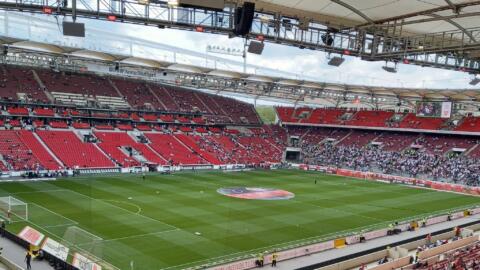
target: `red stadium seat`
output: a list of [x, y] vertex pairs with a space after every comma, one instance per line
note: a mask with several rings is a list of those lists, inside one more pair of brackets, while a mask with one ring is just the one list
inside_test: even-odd
[[94, 144], [82, 142], [78, 136], [71, 131], [50, 131], [38, 130], [37, 132], [40, 137], [56, 156], [67, 166], [72, 168], [76, 167], [87, 168], [95, 168], [100, 167], [105, 168], [110, 167], [114, 167], [114, 165]]

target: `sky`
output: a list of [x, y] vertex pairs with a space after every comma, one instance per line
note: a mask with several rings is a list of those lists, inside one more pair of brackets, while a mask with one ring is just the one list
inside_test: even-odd
[[[242, 48], [244, 41], [240, 38], [229, 39], [227, 36], [168, 29], [160, 29], [155, 27], [91, 20], [82, 20], [86, 25], [87, 37], [82, 40], [63, 37], [53, 16], [20, 14], [21, 17], [10, 16], [10, 30], [0, 29], [0, 34], [15, 35], [29, 39], [60, 44], [72, 42], [79, 46], [83, 46], [101, 50], [118, 51], [125, 51], [135, 56], [152, 58], [158, 60], [175, 61], [195, 65], [213, 67], [215, 60], [205, 60], [205, 49], [207, 45], [218, 45], [223, 47]], [[467, 73], [409, 65], [399, 64], [397, 68], [397, 73], [388, 73], [381, 68], [386, 62], [371, 62], [363, 61], [358, 58], [346, 56], [346, 60], [339, 68], [327, 65], [328, 55], [322, 52], [275, 44], [266, 42], [264, 50], [262, 55], [247, 54], [247, 63], [260, 68], [249, 68], [248, 73], [266, 74], [271, 75], [277, 70], [277, 77], [286, 77], [321, 82], [333, 82], [347, 84], [354, 84], [393, 87], [458, 89], [469, 88], [479, 89], [479, 85], [475, 87], [468, 84], [473, 77]], [[108, 36], [121, 36], [125, 40], [141, 39], [155, 44], [152, 48], [139, 45], [129, 51], [129, 47], [121, 43], [108, 40]], [[217, 62], [217, 68], [241, 71], [241, 65], [233, 65], [229, 63]], [[184, 49], [196, 52], [200, 56], [194, 57], [180, 53], [173, 57], [172, 49]], [[240, 63], [244, 60], [240, 57], [230, 57], [218, 55]], [[0, 20], [6, 16], [3, 10], [0, 14]], [[39, 22], [32, 23], [31, 18], [40, 19]], [[262, 72], [262, 68], [270, 68], [269, 72]], [[52, 26], [49, 30], [43, 26], [48, 24]], [[51, 22], [46, 24], [43, 20]], [[160, 49], [154, 47], [158, 45]]]

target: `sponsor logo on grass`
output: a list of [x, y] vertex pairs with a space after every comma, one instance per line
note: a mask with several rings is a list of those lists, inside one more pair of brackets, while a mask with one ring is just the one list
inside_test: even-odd
[[223, 195], [231, 197], [243, 199], [260, 200], [286, 200], [291, 199], [295, 197], [294, 193], [288, 191], [277, 189], [271, 188], [249, 187], [230, 187], [226, 188], [221, 188], [216, 191]]

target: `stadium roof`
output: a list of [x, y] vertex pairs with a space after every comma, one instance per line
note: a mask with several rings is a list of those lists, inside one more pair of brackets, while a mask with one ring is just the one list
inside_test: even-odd
[[336, 26], [352, 27], [386, 23], [395, 21], [404, 24], [403, 30], [410, 34], [427, 33], [449, 31], [480, 27], [480, 1], [466, 0], [358, 0], [299, 0], [295, 1], [287, 0], [259, 0], [254, 2], [256, 3], [256, 9], [273, 12], [280, 12], [285, 15], [289, 15], [296, 18], [305, 17], [317, 21], [329, 23]]
[[223, 11], [213, 10], [200, 6], [196, 7], [172, 6], [166, 1], [139, 1], [117, 0], [125, 9], [113, 10], [107, 1], [99, 1], [86, 5], [72, 5], [71, 1], [40, 3], [24, 0], [0, 0], [0, 9], [44, 14], [46, 7], [53, 16], [94, 19], [153, 26], [158, 27], [219, 34], [231, 36], [233, 31], [234, 7], [239, 7], [246, 1], [255, 3], [256, 15], [247, 38], [307, 49], [324, 51], [330, 54], [347, 55], [369, 61], [401, 62], [407, 64], [447, 69], [476, 74], [480, 73], [480, 0], [284, 0], [224, 0], [229, 5]]
[[434, 99], [446, 99], [458, 101], [465, 101], [480, 100], [480, 91], [469, 89], [435, 89], [401, 88], [381, 87], [361, 85], [354, 85], [330, 83], [323, 83], [289, 79], [251, 74], [246, 74], [235, 72], [188, 65], [127, 56], [115, 55], [89, 50], [66, 47], [43, 43], [0, 37], [0, 43], [4, 44], [8, 44], [9, 48], [23, 52], [28, 52], [61, 56], [83, 59], [89, 61], [98, 61], [110, 63], [118, 62], [127, 65], [140, 68], [151, 68], [187, 74], [216, 77], [228, 80], [240, 80], [252, 82], [260, 84], [272, 84], [293, 89], [298, 89], [327, 90], [353, 94], [398, 97], [405, 99], [417, 99], [421, 98]]

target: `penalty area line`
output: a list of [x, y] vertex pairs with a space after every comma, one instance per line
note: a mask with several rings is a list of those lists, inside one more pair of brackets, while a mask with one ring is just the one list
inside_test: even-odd
[[128, 202], [125, 202], [114, 200], [98, 199], [105, 202], [109, 202], [110, 204], [112, 203], [116, 203], [128, 205], [132, 206], [137, 208], [137, 212], [134, 213], [137, 215], [141, 214], [142, 208], [136, 204]]
[[174, 232], [182, 230], [180, 229], [176, 228], [178, 229], [174, 229], [163, 231], [156, 232], [141, 234], [128, 236], [116, 238], [109, 239], [105, 239], [101, 241], [101, 243], [106, 242], [110, 242], [124, 240], [128, 239], [137, 238], [148, 236], [152, 236], [164, 234]]
[[66, 223], [66, 224], [50, 225], [44, 225], [43, 228], [53, 228], [60, 227], [73, 226], [80, 225], [77, 223]]
[[171, 228], [172, 229], [181, 229], [173, 225], [169, 224], [157, 219], [138, 213], [136, 213], [127, 209], [118, 206], [101, 199], [97, 199], [70, 189], [64, 189], [58, 191], [66, 192], [70, 192], [89, 199], [91, 200], [100, 202], [107, 205], [129, 213], [152, 221], [160, 223]]
[[66, 217], [51, 210], [36, 203], [32, 203], [34, 202], [30, 203], [31, 204], [53, 214], [62, 218], [69, 221], [72, 225], [73, 224], [77, 225], [79, 223], [75, 221]]

